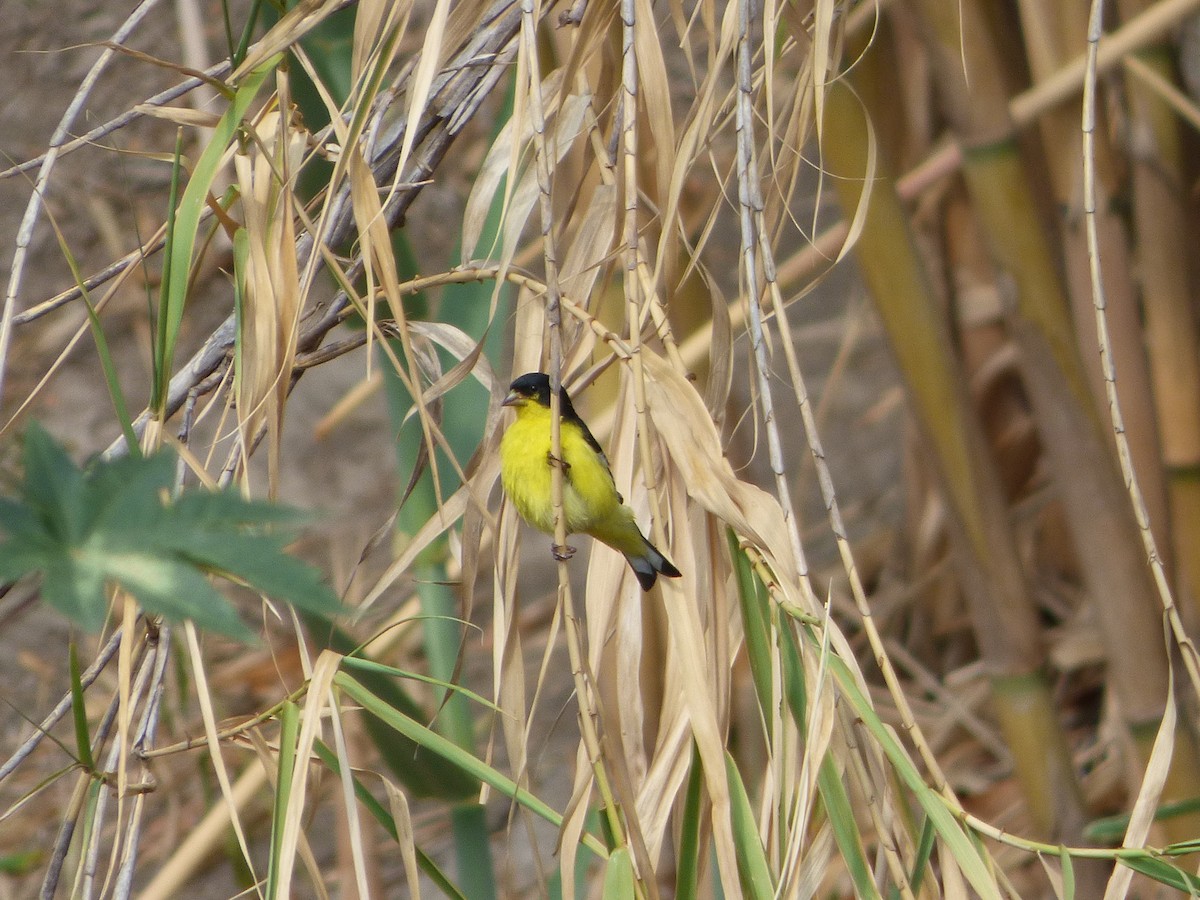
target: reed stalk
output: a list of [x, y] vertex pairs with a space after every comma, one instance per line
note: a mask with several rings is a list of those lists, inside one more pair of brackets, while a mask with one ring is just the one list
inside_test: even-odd
[[[1169, 499], [1177, 584], [1186, 588], [1193, 625], [1200, 616], [1200, 438], [1200, 349], [1195, 312], [1192, 308], [1188, 256], [1193, 240], [1181, 198], [1185, 197], [1184, 152], [1175, 114], [1157, 84], [1174, 84], [1176, 76], [1169, 46], [1159, 43], [1128, 57], [1126, 85], [1129, 103], [1130, 152], [1136, 263], [1145, 322], [1145, 333]], [[1119, 5], [1122, 18], [1130, 19], [1149, 8], [1145, 0], [1123, 0]]]
[[[930, 0], [921, 3], [929, 27], [943, 103], [964, 150], [964, 174], [998, 268], [1009, 281], [1014, 296], [1009, 331], [1020, 350], [1027, 387], [1082, 566], [1082, 574], [1107, 650], [1109, 683], [1124, 721], [1135, 735], [1155, 732], [1163, 716], [1168, 692], [1168, 670], [1157, 594], [1143, 555], [1137, 525], [1111, 451], [1111, 438], [1101, 430], [1075, 343], [1069, 305], [1049, 249], [1008, 114], [1008, 97], [996, 74], [1000, 66], [979, 5], [968, 1], [955, 10]], [[1197, 770], [1188, 763], [1196, 754], [1188, 734], [1176, 733], [1177, 764], [1166, 800], [1197, 796]], [[1138, 741], [1143, 763], [1148, 757], [1145, 741]]]
[[833, 174], [843, 208], [848, 211], [867, 206], [855, 252], [898, 361], [918, 427], [931, 451], [953, 518], [950, 537], [979, 649], [990, 673], [998, 719], [1012, 747], [1019, 748], [1024, 734], [1037, 733], [1047, 736], [1035, 754], [1013, 754], [1016, 770], [1035, 822], [1046, 834], [1079, 834], [1086, 816], [1065, 740], [1055, 719], [1047, 682], [1042, 675], [1044, 660], [1036, 613], [1008, 524], [1005, 500], [977, 418], [972, 410], [945, 321], [932, 294], [892, 180], [881, 163], [872, 172], [868, 158], [872, 140], [860, 102], [849, 86], [840, 82], [830, 86], [825, 98], [822, 147], [826, 169]]

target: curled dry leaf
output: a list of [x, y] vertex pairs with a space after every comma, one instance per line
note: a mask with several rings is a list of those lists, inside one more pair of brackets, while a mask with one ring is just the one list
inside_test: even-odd
[[643, 351], [642, 358], [648, 408], [660, 437], [666, 445], [672, 461], [681, 471], [692, 499], [734, 529], [742, 538], [750, 541], [769, 563], [779, 583], [786, 589], [800, 583], [799, 567], [793, 552], [781, 508], [774, 497], [753, 485], [738, 479], [723, 453], [718, 434], [702, 399], [691, 384], [662, 358]]

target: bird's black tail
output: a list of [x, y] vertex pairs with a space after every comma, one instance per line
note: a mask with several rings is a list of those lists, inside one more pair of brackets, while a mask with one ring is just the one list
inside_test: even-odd
[[627, 555], [626, 557], [638, 580], [643, 590], [647, 592], [651, 590], [660, 574], [666, 577], [680, 577], [682, 573], [659, 551], [647, 539], [644, 543], [644, 549], [642, 554], [638, 556]]

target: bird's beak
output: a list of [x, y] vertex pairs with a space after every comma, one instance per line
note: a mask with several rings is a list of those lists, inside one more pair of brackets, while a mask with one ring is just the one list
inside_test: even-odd
[[509, 407], [519, 405], [523, 402], [523, 398], [513, 390], [507, 394], [501, 405]]

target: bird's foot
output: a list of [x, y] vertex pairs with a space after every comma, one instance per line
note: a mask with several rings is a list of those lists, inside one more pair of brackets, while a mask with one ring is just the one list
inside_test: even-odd
[[548, 451], [547, 454], [548, 463], [552, 468], [559, 467], [566, 473], [571, 467], [569, 463], [564, 459], [561, 459], [553, 455], [552, 451]]
[[552, 554], [557, 561], [565, 561], [571, 559], [576, 552], [576, 547], [565, 545], [551, 544], [551, 550]]

